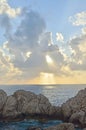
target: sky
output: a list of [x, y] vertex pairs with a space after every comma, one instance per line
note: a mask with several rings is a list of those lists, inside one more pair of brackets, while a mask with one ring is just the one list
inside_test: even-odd
[[86, 1], [84, 0], [29, 0], [0, 0], [0, 84], [86, 84], [86, 79], [85, 81], [86, 73]]

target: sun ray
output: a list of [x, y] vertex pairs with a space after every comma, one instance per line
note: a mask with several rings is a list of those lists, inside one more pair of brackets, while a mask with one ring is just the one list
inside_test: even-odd
[[46, 60], [48, 64], [53, 64], [53, 62], [52, 58], [48, 55], [46, 55]]

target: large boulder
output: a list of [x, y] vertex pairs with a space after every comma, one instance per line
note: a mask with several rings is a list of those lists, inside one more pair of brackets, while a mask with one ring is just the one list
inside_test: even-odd
[[2, 110], [5, 103], [7, 99], [7, 94], [2, 90], [0, 90], [0, 115], [2, 112]]
[[41, 95], [37, 95], [31, 92], [22, 90], [20, 90], [14, 93], [14, 97], [16, 98], [17, 102], [18, 113], [19, 112], [29, 114], [48, 114], [49, 108], [50, 106], [51, 108], [51, 104], [50, 104], [48, 99], [44, 96], [40, 94]]
[[84, 122], [85, 116], [85, 112], [83, 111], [79, 111], [81, 112], [76, 112], [72, 114], [70, 118], [70, 122], [74, 123], [78, 123], [83, 124]]
[[64, 119], [70, 121], [74, 123], [78, 123], [79, 125], [84, 126], [86, 125], [86, 89], [79, 91], [77, 95], [74, 97], [70, 99], [65, 103], [62, 105], [62, 111]]
[[48, 99], [44, 96], [41, 94], [37, 95], [29, 91], [20, 90], [16, 91], [13, 95], [9, 96], [7, 96], [7, 94], [3, 91], [1, 89], [0, 94], [0, 106], [1, 104], [0, 109], [2, 114], [2, 118], [4, 119], [8, 119], [8, 118], [12, 120], [14, 117], [14, 119], [19, 118], [25, 118], [29, 116], [35, 116], [39, 117], [41, 116], [50, 118], [50, 116], [53, 117], [61, 117], [61, 108], [59, 107], [52, 106]]
[[[17, 111], [22, 113], [26, 113], [28, 108], [28, 103], [30, 103], [34, 98], [35, 100], [37, 96], [33, 93], [28, 91], [20, 90], [19, 90], [15, 92], [13, 96], [16, 98], [17, 102]], [[30, 109], [31, 109], [31, 108], [30, 107]]]
[[56, 107], [52, 106], [48, 99], [43, 95], [41, 94], [37, 95], [31, 92], [22, 90], [19, 90], [15, 92], [13, 96], [16, 98], [17, 102], [17, 111], [24, 114], [29, 115], [29, 114], [34, 115], [47, 115], [49, 116], [54, 115], [55, 117], [56, 113], [59, 115], [60, 115], [60, 107]]
[[63, 123], [58, 125], [50, 127], [49, 127], [43, 130], [75, 130], [74, 125], [71, 123]]

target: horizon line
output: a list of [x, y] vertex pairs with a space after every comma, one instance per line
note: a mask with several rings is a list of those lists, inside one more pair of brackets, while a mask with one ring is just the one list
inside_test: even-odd
[[0, 86], [3, 85], [1, 86], [10, 85], [15, 85], [13, 86], [18, 85], [18, 86], [25, 85], [29, 85], [33, 86], [34, 85], [38, 85], [39, 86], [40, 85], [42, 86], [47, 85], [45, 86], [54, 85], [86, 85], [86, 83], [80, 83], [82, 84], [75, 83], [75, 84], [73, 83], [71, 84], [72, 83], [68, 84], [63, 83], [65, 84], [61, 83], [63, 84], [0, 84]]

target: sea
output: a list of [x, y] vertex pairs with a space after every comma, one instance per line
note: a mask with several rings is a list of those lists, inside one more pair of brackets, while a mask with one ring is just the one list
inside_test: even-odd
[[[8, 95], [12, 95], [15, 91], [20, 90], [24, 90], [34, 92], [36, 94], [42, 94], [46, 96], [48, 98], [52, 105], [59, 106], [65, 102], [72, 97], [74, 97], [78, 92], [78, 91], [83, 89], [86, 88], [86, 84], [76, 84], [78, 85], [72, 84], [73, 85], [67, 84], [63, 85], [59, 84], [57, 85], [0, 85], [0, 89], [3, 89]], [[46, 128], [50, 126], [56, 125], [62, 123], [62, 121], [58, 120], [51, 120], [43, 122], [41, 121], [29, 119], [30, 120], [19, 121], [21, 122], [16, 122], [6, 123], [0, 122], [0, 130], [27, 130], [27, 128], [35, 126], [37, 127]], [[83, 130], [81, 129], [75, 129], [78, 130]]]

